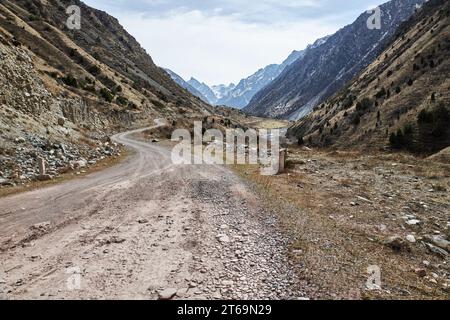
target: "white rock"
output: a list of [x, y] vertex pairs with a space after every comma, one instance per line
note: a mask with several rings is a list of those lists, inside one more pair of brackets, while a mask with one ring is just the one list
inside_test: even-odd
[[170, 300], [177, 294], [178, 290], [173, 288], [168, 288], [162, 291], [158, 294], [159, 300]]
[[419, 225], [421, 222], [420, 220], [416, 219], [412, 219], [407, 221], [406, 220], [406, 224], [407, 224], [411, 226]]
[[228, 243], [230, 242], [230, 238], [226, 235], [218, 235], [218, 238], [219, 242], [224, 243]]
[[415, 243], [416, 241], [415, 237], [412, 235], [408, 235], [406, 238], [407, 241], [411, 243]]

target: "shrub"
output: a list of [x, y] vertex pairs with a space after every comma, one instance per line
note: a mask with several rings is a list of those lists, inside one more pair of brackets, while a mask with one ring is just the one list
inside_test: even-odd
[[418, 124], [423, 127], [428, 124], [431, 132], [432, 137], [440, 137], [444, 135], [450, 126], [450, 111], [442, 103], [431, 110], [430, 111], [426, 110], [422, 110], [419, 114], [418, 119]]
[[96, 76], [100, 74], [101, 70], [98, 66], [94, 65], [93, 65], [88, 68], [88, 72], [93, 75]]
[[163, 103], [158, 100], [154, 99], [151, 100], [152, 104], [161, 109], [162, 109], [166, 106]]
[[114, 97], [111, 92], [107, 89], [105, 88], [101, 88], [99, 94], [100, 92], [100, 95], [104, 100], [108, 102], [112, 102]]
[[387, 93], [385, 88], [384, 87], [380, 89], [381, 90], [377, 92], [375, 96], [378, 100], [379, 99], [386, 96]]
[[61, 79], [63, 82], [65, 84], [72, 87], [77, 88], [78, 88], [78, 82], [76, 78], [75, 79], [72, 75], [68, 75], [65, 77], [61, 78]]
[[366, 110], [371, 108], [373, 106], [373, 102], [368, 98], [364, 98], [356, 104], [356, 110], [360, 112], [362, 112]]
[[84, 87], [84, 90], [91, 92], [95, 94], [96, 93], [96, 89], [94, 85], [88, 85]]
[[402, 149], [406, 148], [409, 149], [412, 147], [413, 139], [414, 128], [411, 124], [407, 124], [403, 129], [398, 129], [397, 133], [392, 133], [389, 140], [390, 142], [391, 147], [395, 149]]
[[425, 109], [421, 111], [418, 116], [418, 123], [421, 124], [429, 124], [433, 122], [433, 114]]
[[342, 102], [342, 104], [343, 108], [347, 109], [351, 107], [352, 106], [354, 101], [356, 100], [356, 96], [349, 94], [351, 95], [346, 96]]
[[122, 96], [118, 96], [116, 99], [116, 103], [121, 105], [124, 106], [128, 104], [128, 99]]
[[361, 121], [360, 119], [360, 115], [357, 113], [356, 112], [353, 116], [352, 121], [351, 121], [353, 125], [357, 126], [359, 125]]

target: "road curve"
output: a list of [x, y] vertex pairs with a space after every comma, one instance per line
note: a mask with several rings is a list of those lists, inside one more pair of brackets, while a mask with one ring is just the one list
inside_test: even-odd
[[[157, 299], [165, 289], [176, 294], [173, 298], [194, 299], [277, 299], [300, 296], [295, 275], [285, 253], [288, 242], [278, 231], [275, 216], [263, 207], [261, 199], [240, 179], [224, 167], [201, 165], [172, 165], [169, 150], [157, 145], [134, 139], [133, 135], [145, 129], [115, 135], [112, 139], [133, 149], [133, 155], [117, 166], [57, 185], [0, 199], [0, 299]], [[157, 126], [164, 125], [159, 120]]]

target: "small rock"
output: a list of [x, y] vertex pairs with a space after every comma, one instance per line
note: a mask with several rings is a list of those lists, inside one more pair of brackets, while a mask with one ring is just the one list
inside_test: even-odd
[[415, 269], [415, 273], [420, 277], [422, 278], [426, 276], [427, 273], [425, 269], [419, 268], [417, 269]]
[[223, 286], [232, 286], [234, 285], [234, 281], [230, 280], [223, 280], [222, 283]]
[[431, 236], [431, 240], [434, 245], [438, 246], [438, 247], [450, 252], [450, 241], [448, 241], [443, 237], [439, 235], [437, 235], [432, 237]]
[[172, 288], [168, 288], [164, 290], [160, 292], [159, 292], [158, 296], [159, 300], [170, 300], [174, 298], [178, 291], [177, 289]]
[[370, 203], [371, 205], [372, 201], [366, 198], [359, 196], [357, 196], [357, 200], [358, 199], [364, 202], [369, 203]]
[[429, 250], [433, 253], [437, 254], [444, 258], [446, 258], [448, 256], [448, 252], [447, 251], [436, 246], [430, 243], [425, 243], [425, 244]]
[[384, 244], [389, 247], [395, 251], [401, 251], [406, 250], [404, 251], [409, 251], [410, 249], [407, 243], [399, 236], [391, 236], [384, 241]]
[[110, 238], [110, 243], [119, 244], [123, 243], [127, 240], [126, 239], [115, 236], [114, 236]]
[[407, 241], [411, 243], [415, 243], [416, 241], [415, 237], [412, 235], [408, 235], [406, 238]]
[[150, 221], [149, 220], [141, 218], [136, 221], [140, 224], [146, 224]]
[[65, 119], [61, 117], [59, 119], [58, 117], [57, 123], [58, 121], [58, 125], [63, 126], [64, 126], [65, 122]]
[[219, 242], [224, 243], [228, 243], [230, 242], [230, 238], [226, 235], [218, 235], [217, 237]]
[[415, 226], [421, 224], [421, 221], [417, 219], [412, 219], [407, 221], [406, 220], [406, 224], [410, 225], [411, 226]]

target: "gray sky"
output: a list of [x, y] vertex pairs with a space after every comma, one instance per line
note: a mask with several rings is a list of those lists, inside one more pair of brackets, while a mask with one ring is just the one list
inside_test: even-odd
[[106, 11], [117, 18], [121, 23], [141, 44], [150, 54], [157, 65], [171, 69], [187, 80], [192, 76], [211, 85], [234, 82], [250, 75], [260, 68], [273, 63], [280, 63], [294, 50], [302, 49], [319, 38], [335, 32], [342, 27], [352, 22], [364, 11], [387, 1], [385, 0], [168, 0], [83, 0], [87, 5]]

